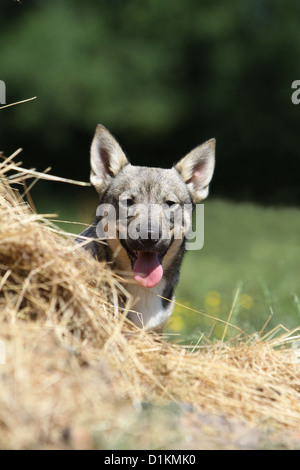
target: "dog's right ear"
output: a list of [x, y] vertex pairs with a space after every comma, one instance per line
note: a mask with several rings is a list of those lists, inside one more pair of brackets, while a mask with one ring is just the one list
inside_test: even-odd
[[91, 166], [90, 181], [100, 195], [107, 187], [108, 187], [113, 177], [117, 176], [117, 175], [123, 167], [129, 163], [125, 155], [117, 141], [115, 139], [104, 126], [98, 124], [95, 133], [91, 146], [90, 159]]
[[175, 168], [179, 173], [186, 184], [191, 195], [193, 202], [196, 204], [207, 197], [209, 190], [209, 184], [213, 175], [215, 163], [215, 139], [210, 139], [193, 150], [176, 164]]

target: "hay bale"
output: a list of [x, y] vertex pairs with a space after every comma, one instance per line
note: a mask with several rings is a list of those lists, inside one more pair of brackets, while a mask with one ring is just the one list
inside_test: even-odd
[[[12, 186], [11, 182], [21, 184], [31, 175], [19, 170], [10, 157], [0, 165], [0, 339], [6, 346], [6, 364], [0, 366], [0, 448], [68, 448], [68, 436], [72, 435], [73, 443], [79, 439], [79, 447], [91, 448], [95, 445], [91, 435], [98, 429], [107, 441], [96, 446], [104, 447], [127, 427], [131, 409], [145, 402], [153, 401], [164, 404], [170, 402], [190, 403], [199, 412], [236, 419], [256, 427], [272, 426], [281, 429], [297, 429], [300, 421], [300, 370], [289, 344], [300, 338], [298, 331], [289, 332], [279, 328], [264, 337], [257, 335], [237, 338], [234, 342], [222, 342], [202, 344], [193, 351], [166, 341], [158, 335], [139, 330], [126, 320], [126, 310], [132, 306], [133, 299], [124, 291], [120, 280], [103, 263], [99, 263], [75, 245], [68, 235], [58, 230], [43, 217], [35, 213]], [[125, 314], [117, 301], [121, 295], [125, 301]]]

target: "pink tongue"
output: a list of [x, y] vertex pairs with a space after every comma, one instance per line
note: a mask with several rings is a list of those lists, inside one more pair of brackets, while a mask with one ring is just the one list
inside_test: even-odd
[[138, 251], [137, 254], [137, 258], [134, 264], [133, 271], [135, 279], [138, 283], [144, 287], [148, 288], [153, 287], [158, 284], [161, 279], [163, 275], [163, 269], [161, 264], [158, 258], [158, 254], [154, 253]]

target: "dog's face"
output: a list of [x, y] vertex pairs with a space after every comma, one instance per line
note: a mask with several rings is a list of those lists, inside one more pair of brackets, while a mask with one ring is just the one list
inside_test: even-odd
[[[208, 193], [208, 186], [212, 176], [214, 167], [214, 151], [215, 143], [213, 139], [198, 147], [185, 157], [173, 169], [166, 169], [132, 166], [128, 161], [118, 143], [104, 127], [99, 125], [96, 130], [91, 149], [91, 181], [100, 195], [100, 203], [112, 208], [113, 216], [109, 222], [113, 227], [113, 235], [106, 238], [118, 268], [123, 271], [131, 270], [136, 281], [144, 287], [153, 287], [159, 283], [165, 270], [184, 242], [185, 233], [191, 224], [192, 206], [206, 197]], [[104, 217], [102, 226], [108, 221]]]
[[[138, 167], [128, 164], [120, 172], [117, 178], [113, 178], [104, 195], [105, 203], [111, 204], [115, 209], [117, 225], [117, 236], [115, 240], [108, 239], [107, 243], [116, 250], [116, 244], [120, 243], [130, 261], [135, 280], [145, 287], [153, 287], [160, 281], [163, 275], [163, 265], [165, 257], [171, 247], [182, 243], [183, 238], [182, 221], [178, 219], [182, 214], [183, 206], [192, 203], [188, 190], [175, 169], [163, 169]], [[176, 228], [180, 230], [180, 234], [174, 233]]]

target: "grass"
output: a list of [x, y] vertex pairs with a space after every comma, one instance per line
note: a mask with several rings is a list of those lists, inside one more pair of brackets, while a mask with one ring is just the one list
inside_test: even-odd
[[[187, 252], [181, 273], [181, 281], [177, 290], [177, 297], [183, 303], [188, 300], [188, 305], [214, 316], [227, 319], [235, 293], [239, 287], [239, 296], [231, 321], [247, 331], [259, 331], [272, 313], [268, 328], [283, 322], [289, 329], [299, 323], [300, 314], [299, 303], [300, 289], [299, 282], [300, 254], [299, 243], [300, 223], [299, 210], [290, 208], [267, 208], [246, 204], [235, 204], [223, 201], [213, 200], [205, 203], [205, 240], [203, 249], [197, 252]], [[190, 333], [192, 328], [206, 329], [212, 325], [212, 321], [198, 315], [193, 315], [177, 307], [175, 313], [180, 317], [186, 317], [186, 330]], [[219, 323], [213, 333], [220, 338], [223, 328]]]
[[[198, 251], [190, 251], [186, 253], [181, 271], [180, 281], [176, 291], [176, 306], [167, 331], [171, 333], [182, 333], [192, 341], [197, 341], [202, 333], [221, 339], [224, 333], [224, 324], [215, 322], [213, 318], [227, 320], [235, 295], [238, 290], [238, 297], [231, 315], [231, 323], [235, 324], [249, 333], [261, 330], [267, 321], [269, 329], [282, 322], [287, 328], [293, 328], [300, 323], [300, 290], [299, 283], [300, 253], [299, 244], [300, 222], [299, 211], [294, 208], [267, 208], [250, 204], [236, 204], [231, 202], [211, 199], [205, 202], [205, 236], [204, 247]], [[89, 194], [79, 202], [71, 196], [63, 200], [56, 195], [49, 197], [34, 197], [39, 212], [58, 212], [60, 220], [80, 221], [87, 224], [91, 222], [97, 203], [97, 197], [89, 190], [77, 189]], [[82, 226], [61, 223], [62, 229], [79, 234]], [[230, 327], [226, 333], [235, 334]]]

